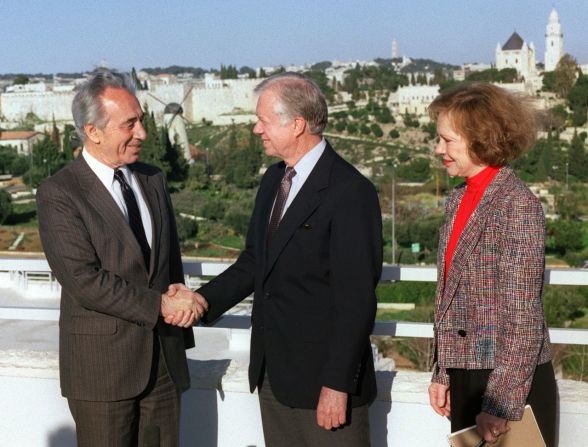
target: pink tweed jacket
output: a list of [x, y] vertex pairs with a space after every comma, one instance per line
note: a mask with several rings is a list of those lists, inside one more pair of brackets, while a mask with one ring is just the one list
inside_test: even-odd
[[517, 420], [521, 418], [536, 366], [550, 361], [552, 357], [547, 326], [545, 322], [541, 296], [543, 285], [545, 235], [544, 214], [539, 201], [509, 167], [503, 167], [490, 184], [463, 231], [455, 250], [451, 266], [444, 282], [446, 248], [459, 204], [465, 191], [465, 183], [457, 187], [449, 194], [446, 204], [446, 223], [441, 227], [438, 256], [438, 275], [434, 329], [435, 335], [435, 365], [432, 381], [449, 385], [447, 368], [478, 369], [492, 369], [482, 405], [482, 411], [510, 420]]

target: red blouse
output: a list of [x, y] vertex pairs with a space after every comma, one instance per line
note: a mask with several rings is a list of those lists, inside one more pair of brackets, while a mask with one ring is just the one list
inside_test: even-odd
[[479, 203], [485, 191], [496, 175], [499, 171], [501, 167], [496, 167], [488, 166], [476, 175], [466, 178], [466, 189], [463, 197], [461, 201], [456, 215], [446, 251], [445, 260], [445, 270], [444, 275], [446, 280], [452, 260], [455, 248], [464, 229], [471, 215]]

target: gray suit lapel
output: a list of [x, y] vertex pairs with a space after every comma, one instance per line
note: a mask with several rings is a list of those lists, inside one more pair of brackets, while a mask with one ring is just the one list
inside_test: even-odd
[[159, 195], [153, 181], [150, 181], [150, 177], [142, 173], [137, 170], [133, 169], [134, 176], [138, 181], [148, 208], [150, 214], [152, 226], [152, 235], [151, 248], [150, 267], [149, 278], [153, 274], [156, 266], [159, 255], [159, 242], [161, 239], [162, 224], [161, 220], [162, 212]]
[[88, 205], [94, 208], [99, 215], [105, 220], [109, 228], [104, 228], [105, 237], [110, 237], [114, 235], [126, 247], [144, 263], [142, 253], [139, 245], [129, 225], [125, 219], [122, 212], [102, 183], [87, 164], [81, 155], [74, 161], [75, 171], [78, 175], [78, 181], [81, 189], [87, 198]]

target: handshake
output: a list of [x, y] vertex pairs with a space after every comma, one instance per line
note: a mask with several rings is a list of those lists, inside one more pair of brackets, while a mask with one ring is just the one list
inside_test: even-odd
[[191, 326], [194, 322], [199, 320], [208, 309], [208, 304], [203, 296], [191, 290], [183, 284], [179, 283], [170, 285], [167, 292], [161, 295], [161, 305], [160, 312], [163, 317], [165, 322], [169, 324], [186, 328]]

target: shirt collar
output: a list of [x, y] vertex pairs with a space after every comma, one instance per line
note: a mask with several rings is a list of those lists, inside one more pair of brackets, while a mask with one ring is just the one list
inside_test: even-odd
[[[109, 189], [110, 189], [114, 181], [114, 169], [106, 165], [93, 156], [84, 148], [82, 151], [82, 155], [92, 171], [96, 174], [100, 181]], [[132, 177], [129, 169], [126, 165], [118, 168], [123, 172], [129, 185], [132, 184]]]
[[323, 137], [321, 141], [308, 152], [298, 161], [294, 167], [297, 175], [292, 179], [298, 181], [304, 181], [309, 176], [311, 172], [323, 153], [326, 147], [326, 141]]

